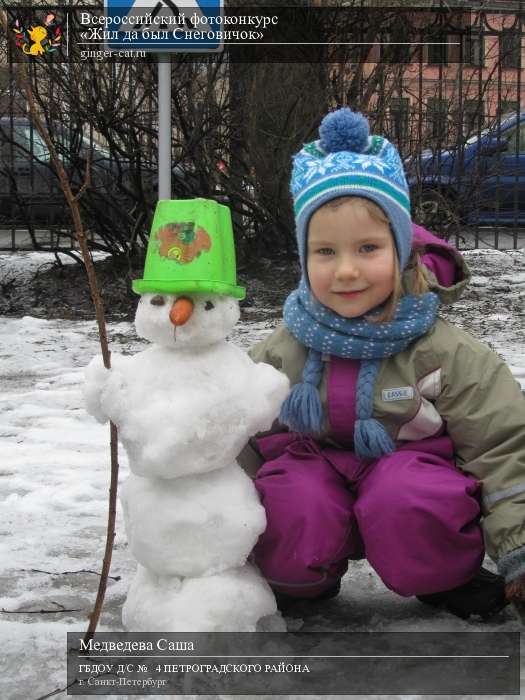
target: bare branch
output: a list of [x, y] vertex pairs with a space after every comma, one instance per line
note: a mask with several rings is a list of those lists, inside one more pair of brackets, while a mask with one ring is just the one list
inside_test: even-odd
[[[86, 573], [101, 576], [101, 573], [96, 571], [83, 569], [74, 571], [52, 572], [36, 569], [20, 569], [20, 571], [32, 573], [41, 573], [53, 576], [58, 576], [76, 574], [82, 574]], [[117, 581], [121, 580], [121, 576], [110, 576], [111, 579]]]
[[76, 195], [75, 198], [76, 201], [79, 201], [85, 191], [90, 187], [91, 183], [91, 164], [92, 154], [91, 150], [88, 152], [86, 165], [85, 178], [83, 183], [80, 189]]
[[[103, 360], [106, 368], [110, 369], [110, 357], [104, 311], [91, 255], [89, 250], [77, 199], [73, 193], [70, 182], [48, 130], [43, 123], [38, 110], [27, 72], [27, 62], [19, 62], [17, 76], [18, 82], [27, 100], [31, 121], [46, 144], [54, 167], [57, 173], [73, 219], [76, 236], [81, 252], [88, 279], [92, 299], [94, 304]], [[105, 553], [96, 601], [85, 637], [86, 642], [92, 638], [97, 626], [104, 600], [110, 566], [115, 535], [116, 507], [118, 476], [118, 439], [116, 426], [111, 422], [110, 433], [111, 474]], [[3, 10], [1, 14], [4, 33], [12, 41], [9, 31], [7, 13]]]

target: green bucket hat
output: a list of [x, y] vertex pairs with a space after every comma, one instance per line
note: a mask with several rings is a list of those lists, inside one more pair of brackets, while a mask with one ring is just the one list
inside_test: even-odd
[[230, 209], [212, 200], [198, 198], [190, 200], [158, 200], [153, 220], [146, 258], [143, 279], [132, 281], [132, 290], [138, 294], [149, 293], [166, 293], [170, 294], [204, 292], [244, 299], [245, 289], [236, 285], [236, 267], [234, 241]]

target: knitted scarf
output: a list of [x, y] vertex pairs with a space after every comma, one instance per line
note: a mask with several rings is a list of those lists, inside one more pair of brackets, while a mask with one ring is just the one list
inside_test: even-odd
[[[314, 299], [303, 278], [297, 290], [291, 293], [285, 302], [283, 316], [285, 324], [296, 339], [310, 349], [303, 372], [302, 383], [296, 384], [281, 408], [280, 421], [296, 431], [305, 434], [317, 434], [321, 433], [322, 409], [318, 387], [323, 367], [322, 354], [327, 353], [338, 357], [362, 360], [358, 376], [356, 391], [356, 419], [354, 431], [354, 449], [359, 458], [377, 458], [395, 450], [394, 443], [381, 424], [372, 418], [374, 387], [382, 358], [389, 357], [407, 348], [413, 341], [427, 332], [435, 320], [439, 303], [438, 295], [432, 292], [421, 295], [406, 295], [400, 298], [393, 321], [378, 323], [367, 321], [363, 316], [347, 319], [334, 312]], [[367, 316], [379, 313], [378, 308]]]

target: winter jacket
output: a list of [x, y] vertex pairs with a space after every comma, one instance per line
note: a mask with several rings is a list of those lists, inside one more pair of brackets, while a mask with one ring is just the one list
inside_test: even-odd
[[[373, 417], [379, 420], [397, 443], [428, 438], [446, 431], [453, 441], [457, 466], [482, 482], [482, 524], [487, 552], [498, 564], [500, 571], [509, 580], [525, 571], [525, 401], [519, 385], [504, 362], [485, 345], [439, 317], [430, 330], [397, 355], [382, 360], [374, 392]], [[292, 385], [301, 381], [308, 350], [282, 325], [249, 352], [254, 361], [269, 363], [287, 375]], [[434, 258], [441, 256], [449, 263], [448, 284], [440, 284], [447, 275], [441, 273], [439, 282], [431, 272], [428, 276], [431, 289], [437, 292], [444, 303], [450, 303], [459, 297], [465, 286], [469, 275], [461, 256], [450, 247], [433, 239]], [[323, 407], [323, 430], [318, 440], [338, 446], [331, 436], [326, 404], [327, 390], [327, 370], [325, 366], [319, 388]], [[253, 473], [253, 455], [247, 447], [240, 457], [240, 463]], [[410, 270], [404, 276], [405, 288], [410, 288]], [[323, 362], [330, 363], [330, 355], [323, 355]], [[433, 263], [424, 258], [424, 262], [432, 269]], [[282, 426], [276, 425], [274, 430], [287, 430]]]

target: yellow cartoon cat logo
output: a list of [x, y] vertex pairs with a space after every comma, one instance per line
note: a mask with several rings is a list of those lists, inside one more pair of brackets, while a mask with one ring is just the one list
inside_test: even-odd
[[22, 46], [24, 53], [32, 55], [40, 55], [46, 52], [44, 48], [43, 49], [42, 43], [46, 38], [48, 33], [46, 28], [41, 26], [32, 27], [28, 30], [28, 34], [30, 39], [33, 43], [28, 50], [26, 45]]
[[55, 51], [60, 45], [62, 38], [60, 26], [55, 23], [55, 15], [49, 13], [43, 23], [35, 26], [31, 25], [29, 29], [25, 29], [18, 19], [16, 19], [13, 28], [16, 46], [21, 49], [26, 55], [35, 56], [40, 56]]

